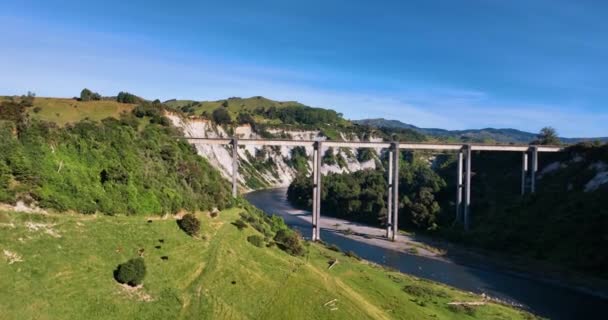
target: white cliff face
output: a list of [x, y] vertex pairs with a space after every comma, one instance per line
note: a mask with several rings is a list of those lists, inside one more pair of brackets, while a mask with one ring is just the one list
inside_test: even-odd
[[[291, 158], [293, 147], [282, 146], [278, 147], [248, 145], [240, 147], [238, 151], [239, 173], [238, 181], [243, 190], [248, 191], [262, 187], [283, 187], [289, 185], [298, 172], [287, 163]], [[171, 120], [173, 125], [181, 129], [186, 137], [223, 138], [230, 137], [226, 129], [207, 120], [196, 118], [184, 118], [178, 114], [167, 112], [166, 116]], [[215, 145], [208, 145], [192, 141], [199, 155], [205, 157], [212, 165], [218, 169], [225, 178], [231, 179], [232, 173], [232, 153], [229, 146]], [[344, 158], [346, 165], [340, 168], [339, 164], [322, 166], [322, 173], [326, 174], [330, 172], [351, 172], [366, 169], [372, 169], [376, 167], [375, 159], [364, 162], [357, 161], [357, 149], [334, 149], [335, 156]], [[273, 135], [286, 137], [286, 139], [301, 140], [326, 140], [319, 131], [268, 129]], [[248, 125], [242, 125], [234, 128], [234, 135], [241, 139], [249, 139], [262, 138]], [[309, 171], [312, 166], [313, 147], [306, 147]], [[346, 141], [348, 136], [353, 136], [352, 141], [358, 141], [357, 135], [348, 135], [341, 132], [340, 137]], [[251, 183], [252, 177], [262, 183], [252, 187]], [[260, 167], [260, 163], [265, 163], [262, 169], [255, 169]], [[380, 154], [380, 148], [375, 153]]]

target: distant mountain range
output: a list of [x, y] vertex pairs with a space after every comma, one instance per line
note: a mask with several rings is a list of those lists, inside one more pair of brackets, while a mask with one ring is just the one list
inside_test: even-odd
[[[537, 134], [510, 128], [498, 129], [493, 128], [458, 130], [448, 130], [436, 128], [422, 128], [396, 120], [391, 120], [380, 118], [371, 119], [353, 120], [354, 124], [365, 125], [378, 128], [385, 128], [408, 129], [430, 136], [446, 138], [452, 138], [464, 141], [494, 141], [500, 143], [528, 143], [536, 139]], [[565, 143], [575, 143], [585, 141], [592, 141], [599, 140], [604, 142], [608, 142], [608, 137], [592, 138], [559, 138]]]

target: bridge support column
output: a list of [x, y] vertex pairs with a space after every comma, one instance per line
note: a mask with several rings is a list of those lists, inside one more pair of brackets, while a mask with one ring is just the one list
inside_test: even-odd
[[392, 210], [393, 202], [392, 204], [393, 184], [393, 149], [389, 149], [388, 156], [388, 187], [387, 204], [386, 231], [386, 235], [387, 239], [391, 239], [392, 231]]
[[471, 145], [466, 145], [464, 150], [465, 152], [466, 169], [465, 170], [465, 185], [464, 190], [465, 188], [464, 207], [464, 227], [465, 231], [469, 231], [469, 224], [470, 220], [469, 220], [471, 197], [471, 164], [472, 160], [471, 151]]
[[521, 182], [521, 196], [525, 195], [526, 191], [526, 179], [528, 168], [528, 155], [525, 151], [522, 154], [522, 163]]
[[392, 241], [396, 241], [398, 234], [398, 222], [399, 194], [399, 163], [400, 157], [399, 146], [399, 142], [393, 142], [391, 147], [393, 151], [392, 157], [393, 156], [392, 191], [393, 193], [392, 198], [393, 204], [392, 208], [393, 218], [392, 225], [393, 229], [392, 236]]
[[531, 168], [530, 172], [531, 176], [531, 193], [535, 193], [536, 189], [536, 174], [538, 167], [538, 147], [534, 145], [531, 149], [532, 155]]
[[311, 172], [313, 182], [312, 209], [311, 221], [312, 227], [312, 232], [311, 237], [312, 241], [316, 241], [316, 225], [317, 227], [316, 217], [317, 207], [316, 209], [317, 201], [316, 202], [317, 194], [317, 165], [318, 149], [316, 143], [315, 143], [313, 151], [312, 170], [312, 174]]
[[312, 224], [313, 225], [312, 232], [312, 240], [316, 241], [320, 240], [320, 219], [321, 197], [321, 181], [322, 173], [321, 175], [322, 144], [321, 140], [314, 143], [313, 160], [313, 201]]
[[457, 168], [457, 178], [456, 211], [456, 221], [460, 223], [462, 220], [462, 214], [463, 180], [463, 150], [458, 151]]
[[231, 142], [232, 146], [232, 196], [236, 198], [237, 197], [238, 175], [238, 140], [234, 137]]

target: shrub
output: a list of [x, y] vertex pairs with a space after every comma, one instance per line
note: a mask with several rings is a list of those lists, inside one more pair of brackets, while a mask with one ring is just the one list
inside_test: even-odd
[[452, 312], [457, 313], [464, 313], [468, 315], [473, 316], [475, 315], [476, 309], [474, 306], [466, 305], [448, 305], [448, 309]]
[[33, 111], [34, 113], [38, 113], [42, 110], [41, 107], [34, 107]]
[[264, 245], [264, 240], [261, 236], [257, 235], [253, 235], [248, 237], [247, 236], [247, 241], [257, 247], [263, 247]]
[[345, 256], [356, 259], [357, 260], [361, 260], [361, 259], [357, 254], [352, 251], [348, 251], [344, 253], [345, 255]]
[[274, 238], [274, 240], [281, 249], [290, 254], [296, 256], [300, 256], [304, 255], [305, 251], [304, 247], [303, 247], [300, 235], [293, 231], [288, 229], [282, 229], [277, 232]]
[[327, 247], [328, 249], [336, 252], [340, 252], [341, 250], [337, 245], [333, 244], [331, 244], [327, 245]]
[[92, 91], [86, 88], [85, 88], [81, 91], [80, 96], [80, 100], [82, 101], [101, 100], [101, 96], [99, 93], [95, 92]]
[[220, 108], [218, 108], [213, 111], [212, 115], [213, 121], [214, 121], [219, 124], [230, 124], [232, 121], [231, 117], [229, 113], [226, 109]]
[[237, 227], [240, 230], [242, 230], [247, 227], [247, 223], [244, 220], [240, 219], [233, 222], [233, 225]]
[[189, 235], [192, 236], [196, 235], [199, 232], [200, 228], [200, 220], [193, 215], [195, 214], [187, 214], [182, 217], [182, 219], [178, 220], [178, 224], [181, 229]]
[[121, 91], [117, 96], [117, 102], [124, 103], [131, 103], [131, 104], [140, 102], [142, 99], [130, 93]]
[[136, 286], [142, 283], [144, 278], [146, 274], [146, 268], [145, 263], [143, 258], [139, 257], [137, 258], [131, 259], [124, 263], [118, 266], [115, 272], [115, 278], [118, 282], [123, 284], [127, 284], [131, 286]]

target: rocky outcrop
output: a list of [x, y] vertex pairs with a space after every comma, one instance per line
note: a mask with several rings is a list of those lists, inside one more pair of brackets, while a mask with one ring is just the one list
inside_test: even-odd
[[[293, 147], [249, 146], [241, 146], [238, 151], [239, 160], [239, 184], [244, 191], [272, 187], [284, 187], [289, 185], [297, 173], [292, 161]], [[263, 138], [249, 125], [242, 125], [232, 128], [222, 127], [208, 120], [197, 118], [187, 118], [175, 113], [166, 113], [167, 117], [172, 121], [173, 125], [181, 129], [185, 137], [227, 138], [232, 136], [231, 132], [240, 139], [246, 139]], [[362, 162], [357, 159], [358, 150], [345, 148], [333, 150], [336, 158], [340, 158], [344, 160], [330, 165], [326, 164], [321, 168], [324, 174], [331, 172], [349, 172], [376, 167], [378, 163], [376, 158]], [[232, 167], [232, 153], [228, 146], [209, 145], [193, 142], [198, 153], [204, 157], [228, 179], [231, 177]], [[318, 131], [310, 130], [288, 130], [276, 128], [266, 130], [273, 136], [297, 140], [323, 140], [327, 139]], [[346, 141], [358, 141], [357, 135], [340, 132], [341, 138]], [[307, 166], [309, 171], [312, 165], [313, 148], [304, 148], [308, 159]], [[372, 138], [371, 141], [382, 141], [378, 138]], [[382, 150], [376, 150], [377, 155]]]

